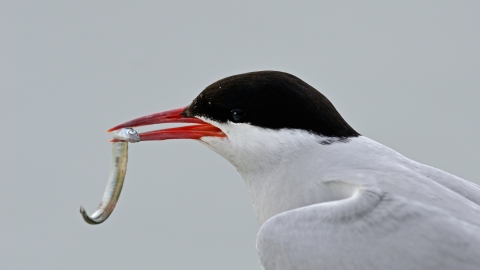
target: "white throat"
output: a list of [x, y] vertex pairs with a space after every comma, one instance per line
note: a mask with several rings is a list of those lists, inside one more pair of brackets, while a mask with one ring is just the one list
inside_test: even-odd
[[317, 136], [306, 131], [289, 129], [275, 130], [261, 128], [247, 124], [228, 123], [222, 124], [203, 119], [207, 122], [218, 127], [226, 134], [228, 138], [204, 137], [200, 140], [214, 151], [221, 155], [234, 165], [242, 176], [251, 195], [257, 219], [261, 225], [269, 218], [279, 213], [300, 207], [316, 203], [341, 199], [351, 196], [356, 191], [356, 186], [336, 181], [335, 177], [328, 177], [329, 168], [325, 168], [332, 162], [322, 162], [322, 159], [329, 160], [329, 155], [335, 155], [339, 147], [345, 147], [351, 142], [341, 142], [330, 138]]

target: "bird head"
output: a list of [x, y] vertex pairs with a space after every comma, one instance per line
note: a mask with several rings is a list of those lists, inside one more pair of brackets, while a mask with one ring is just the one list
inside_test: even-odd
[[314, 135], [324, 138], [344, 138], [355, 137], [359, 135], [341, 116], [327, 98], [311, 86], [295, 76], [286, 73], [274, 71], [260, 71], [231, 76], [220, 80], [208, 86], [186, 107], [154, 114], [138, 118], [113, 127], [108, 131], [112, 131], [123, 128], [165, 123], [191, 123], [195, 125], [152, 131], [139, 134], [141, 141], [175, 139], [194, 139], [199, 140], [231, 162], [239, 171], [243, 171], [245, 167], [254, 168], [259, 161], [275, 163], [285, 150], [295, 148], [296, 144], [301, 143], [302, 139], [298, 138]]

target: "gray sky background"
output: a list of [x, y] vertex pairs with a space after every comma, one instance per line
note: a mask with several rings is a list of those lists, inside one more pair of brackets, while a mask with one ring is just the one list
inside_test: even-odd
[[86, 225], [78, 211], [81, 203], [90, 214], [97, 207], [104, 189], [110, 168], [111, 135], [104, 132], [107, 128], [139, 116], [187, 105], [207, 85], [226, 76], [256, 70], [281, 70], [298, 76], [324, 93], [357, 131], [388, 146], [413, 159], [480, 183], [479, 107], [480, 87], [480, 6], [478, 1], [351, 1], [304, 1], [243, 1], [236, 3], [221, 1], [110, 1], [4, 1], [0, 3], [0, 118], [4, 129], [0, 147], [0, 269], [260, 269], [255, 247], [258, 226], [242, 179], [228, 162], [195, 141], [148, 142], [131, 145], [128, 171], [121, 199], [110, 219], [98, 226]]

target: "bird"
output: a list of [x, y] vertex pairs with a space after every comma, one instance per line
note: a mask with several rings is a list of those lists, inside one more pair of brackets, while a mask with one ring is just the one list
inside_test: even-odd
[[255, 215], [260, 225], [256, 245], [262, 268], [267, 270], [302, 269], [480, 269], [480, 186], [436, 168], [411, 160], [392, 149], [360, 134], [347, 123], [329, 100], [315, 88], [294, 75], [278, 71], [257, 71], [225, 77], [208, 86], [187, 106], [138, 118], [113, 127], [110, 131], [162, 123], [191, 123], [186, 126], [139, 133], [141, 141], [176, 139], [196, 139], [229, 161], [241, 175], [250, 194]]

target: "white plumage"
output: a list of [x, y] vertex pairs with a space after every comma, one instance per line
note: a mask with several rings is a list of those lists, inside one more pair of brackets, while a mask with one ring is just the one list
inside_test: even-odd
[[157, 140], [186, 138], [199, 140], [231, 162], [242, 176], [251, 196], [256, 216], [261, 226], [257, 240], [258, 251], [262, 265], [266, 270], [283, 269], [346, 269], [480, 269], [480, 187], [472, 183], [440, 170], [411, 160], [391, 149], [359, 134], [341, 116], [327, 98], [311, 86], [291, 74], [275, 71], [258, 71], [231, 76], [211, 84], [187, 107], [141, 117], [111, 128], [115, 130], [127, 127], [176, 122], [196, 123], [201, 125], [153, 131], [140, 134], [140, 140]]
[[284, 129], [276, 130], [262, 128], [243, 123], [219, 123], [206, 119], [202, 119], [227, 133], [227, 138], [205, 137], [201, 141], [231, 162], [241, 174], [251, 195], [256, 216], [261, 226], [257, 240], [257, 246], [262, 265], [267, 269], [480, 269], [480, 186], [440, 170], [411, 160], [391, 149], [363, 136], [349, 138], [345, 141], [319, 136], [303, 130]]

